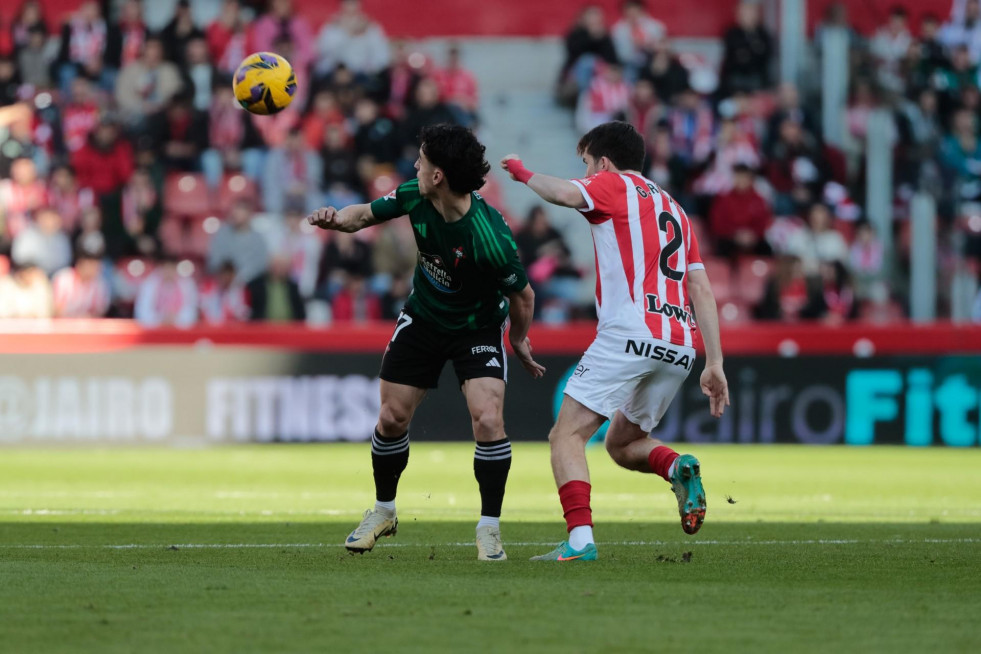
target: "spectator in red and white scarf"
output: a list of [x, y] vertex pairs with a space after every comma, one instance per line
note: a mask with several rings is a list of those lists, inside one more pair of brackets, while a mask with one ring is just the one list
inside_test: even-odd
[[593, 79], [586, 93], [582, 96], [577, 114], [577, 128], [584, 133], [601, 124], [627, 113], [630, 97], [630, 87], [624, 79], [623, 70], [618, 64], [605, 64], [599, 67], [599, 72]]
[[233, 261], [226, 261], [221, 264], [215, 277], [203, 279], [199, 287], [199, 304], [202, 321], [210, 325], [222, 325], [239, 322], [244, 322], [249, 319], [250, 311], [245, 288], [242, 284], [236, 281], [236, 270]]
[[314, 33], [308, 21], [300, 12], [294, 11], [292, 0], [271, 0], [268, 11], [253, 23], [247, 48], [250, 52], [263, 51], [274, 51], [274, 44], [278, 39], [285, 38], [297, 46], [291, 61], [295, 71], [306, 73], [314, 56]]
[[247, 37], [239, 0], [224, 0], [219, 16], [206, 28], [206, 37], [212, 61], [220, 71], [227, 74], [233, 72], [249, 53], [246, 47]]
[[622, 17], [614, 24], [611, 34], [619, 59], [628, 70], [628, 77], [636, 80], [636, 74], [649, 59], [657, 43], [665, 38], [667, 33], [664, 24], [649, 14], [643, 0], [626, 0], [622, 6]]
[[70, 95], [72, 80], [84, 69], [88, 69], [104, 59], [108, 38], [108, 28], [101, 11], [100, 4], [93, 0], [87, 0], [80, 5], [78, 9], [63, 26], [61, 34], [61, 45], [57, 61], [60, 87], [65, 96]]
[[315, 290], [320, 259], [323, 248], [323, 244], [318, 234], [304, 218], [306, 213], [302, 205], [288, 207], [285, 219], [286, 229], [274, 250], [290, 261], [290, 278], [298, 285], [301, 295], [305, 298], [311, 297]]
[[216, 78], [213, 90], [213, 99], [208, 111], [208, 133], [207, 138], [208, 148], [201, 154], [201, 165], [208, 184], [213, 188], [217, 188], [227, 170], [240, 171], [252, 180], [256, 180], [262, 175], [262, 166], [265, 154], [261, 137], [252, 124], [250, 114], [241, 110], [233, 93], [230, 80]]
[[148, 35], [148, 30], [142, 19], [142, 8], [140, 0], [126, 0], [120, 8], [118, 23], [109, 28], [105, 60], [106, 64], [116, 69], [120, 69], [138, 60], [142, 51]]
[[720, 123], [713, 148], [705, 171], [693, 182], [693, 190], [697, 195], [712, 196], [726, 192], [733, 188], [733, 167], [739, 163], [754, 169], [758, 168], [761, 162], [760, 156], [750, 137], [742, 132], [735, 121], [731, 119], [724, 119]]
[[170, 326], [184, 328], [193, 326], [198, 321], [198, 297], [196, 285], [191, 277], [179, 274], [176, 261], [170, 257], [160, 261], [155, 269], [142, 283], [137, 293], [134, 314], [135, 319], [144, 327], [163, 327]]
[[105, 316], [109, 309], [111, 298], [110, 288], [103, 275], [102, 252], [82, 249], [78, 253], [75, 265], [61, 270], [53, 278], [54, 311], [56, 317], [73, 318], [100, 318]]
[[163, 209], [160, 196], [149, 172], [145, 169], [136, 169], [121, 193], [121, 207], [122, 231], [111, 235], [114, 239], [110, 244], [110, 254], [115, 257], [122, 256], [151, 257], [155, 255], [160, 247], [155, 235], [162, 218]]
[[402, 118], [409, 103], [416, 86], [423, 77], [431, 74], [431, 62], [423, 53], [410, 50], [409, 44], [405, 40], [394, 41], [392, 64], [388, 71], [389, 83], [389, 95], [385, 110], [386, 114], [395, 119]]

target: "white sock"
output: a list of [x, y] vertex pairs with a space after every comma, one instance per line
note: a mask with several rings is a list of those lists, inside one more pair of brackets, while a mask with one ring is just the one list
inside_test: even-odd
[[396, 509], [395, 503], [393, 499], [393, 501], [376, 501], [374, 510], [377, 512], [383, 512], [390, 515], [395, 513]]
[[668, 474], [668, 478], [672, 477], [676, 469], [678, 459], [675, 459], [669, 467]]
[[571, 532], [569, 532], [569, 543], [572, 548], [576, 550], [581, 550], [588, 545], [594, 543], [593, 532], [591, 526], [578, 526], [573, 528]]
[[498, 517], [481, 516], [477, 524], [477, 528], [488, 526], [493, 527], [499, 529], [500, 525], [500, 518]]

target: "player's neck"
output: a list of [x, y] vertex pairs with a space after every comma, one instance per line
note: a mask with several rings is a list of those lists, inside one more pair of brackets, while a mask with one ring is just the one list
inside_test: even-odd
[[609, 172], [615, 174], [622, 174], [635, 175], [643, 177], [643, 175], [641, 172], [634, 170], [623, 170], [610, 166], [606, 170], [600, 172]]
[[470, 211], [472, 204], [472, 197], [470, 193], [460, 196], [446, 192], [440, 193], [438, 191], [431, 201], [436, 209], [447, 223], [454, 223], [460, 220]]

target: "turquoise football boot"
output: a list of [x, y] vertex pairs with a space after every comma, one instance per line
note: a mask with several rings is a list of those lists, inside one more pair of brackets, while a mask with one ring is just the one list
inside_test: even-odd
[[597, 550], [595, 544], [590, 543], [581, 550], [576, 550], [571, 547], [567, 541], [563, 541], [553, 550], [545, 554], [533, 557], [529, 560], [536, 561], [596, 561], [598, 557]]
[[695, 457], [689, 454], [682, 454], [677, 458], [674, 472], [671, 477], [671, 486], [677, 498], [683, 531], [688, 534], [696, 534], [704, 522], [706, 510], [706, 499], [700, 476], [700, 463]]

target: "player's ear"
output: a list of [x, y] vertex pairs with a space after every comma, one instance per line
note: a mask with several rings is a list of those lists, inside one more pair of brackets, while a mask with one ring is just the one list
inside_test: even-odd
[[597, 163], [597, 171], [608, 171], [612, 168], [612, 163], [608, 157], [602, 155]]
[[438, 186], [442, 181], [445, 177], [444, 173], [443, 173], [442, 169], [438, 167], [434, 169], [432, 180], [434, 186]]

